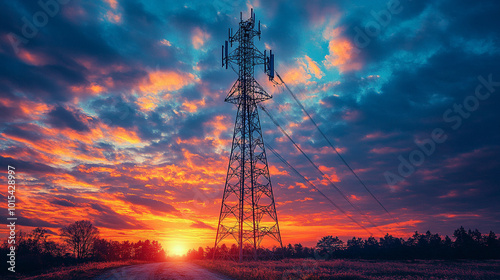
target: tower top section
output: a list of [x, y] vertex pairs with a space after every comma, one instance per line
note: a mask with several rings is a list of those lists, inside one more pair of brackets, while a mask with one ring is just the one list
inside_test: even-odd
[[[229, 27], [228, 34], [228, 39], [222, 47], [222, 67], [233, 69], [237, 73], [239, 78], [234, 84], [225, 101], [230, 103], [239, 104], [243, 96], [249, 98], [248, 101], [257, 103], [271, 98], [258, 83], [254, 80], [254, 67], [257, 65], [263, 65], [263, 69], [271, 81], [274, 79], [274, 55], [271, 50], [262, 52], [254, 46], [254, 38], [258, 37], [260, 41], [261, 29], [260, 21], [256, 24], [255, 15], [252, 8], [250, 18], [244, 21], [240, 12], [240, 16], [239, 29], [233, 33], [233, 29]], [[233, 44], [236, 47], [233, 49]]]

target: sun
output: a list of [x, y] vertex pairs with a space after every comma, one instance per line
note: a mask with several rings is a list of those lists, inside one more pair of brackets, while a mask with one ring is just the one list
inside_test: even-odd
[[180, 256], [185, 254], [186, 252], [186, 248], [181, 244], [174, 244], [176, 245], [172, 245], [168, 248], [170, 249], [169, 252], [172, 255], [176, 255]]

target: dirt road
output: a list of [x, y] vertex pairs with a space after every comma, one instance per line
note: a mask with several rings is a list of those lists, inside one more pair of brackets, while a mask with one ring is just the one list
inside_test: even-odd
[[186, 279], [189, 280], [231, 280], [230, 278], [211, 272], [195, 264], [186, 262], [165, 262], [161, 263], [157, 263], [136, 265], [122, 267], [109, 271], [93, 280], [182, 280]]

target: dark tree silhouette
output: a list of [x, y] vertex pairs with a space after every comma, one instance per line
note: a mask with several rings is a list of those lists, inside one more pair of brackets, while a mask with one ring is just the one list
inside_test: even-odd
[[[98, 230], [87, 221], [80, 221], [66, 227], [61, 230], [61, 234], [65, 239], [66, 243], [61, 243], [48, 240], [50, 231], [42, 228], [37, 228], [29, 232], [18, 231], [16, 245], [16, 255], [23, 256], [16, 260], [16, 269], [25, 273], [41, 270], [50, 269], [54, 267], [73, 265], [83, 262], [92, 261], [125, 261], [130, 260], [153, 261], [166, 261], [166, 255], [161, 245], [158, 241], [152, 241], [148, 240], [135, 243], [128, 241], [121, 242], [103, 239], [98, 238]], [[6, 255], [10, 250], [10, 245], [7, 238], [0, 245], [0, 254]], [[72, 254], [64, 254], [69, 250], [75, 253]], [[5, 271], [0, 271], [0, 275], [5, 274]], [[88, 244], [91, 240], [92, 244]], [[205, 256], [201, 254], [202, 258]]]
[[294, 251], [293, 256], [296, 258], [300, 258], [304, 257], [304, 251], [303, 253], [304, 249], [303, 246], [299, 243], [300, 244], [295, 244], [294, 247]]
[[77, 259], [80, 259], [90, 257], [93, 248], [94, 242], [99, 236], [99, 231], [90, 221], [86, 220], [82, 220], [66, 226], [61, 229], [61, 234], [70, 248], [72, 248], [73, 254]]
[[187, 252], [186, 257], [189, 259], [196, 260], [200, 260], [205, 258], [205, 252], [203, 248], [204, 247], [199, 247], [198, 250], [191, 249]]
[[319, 240], [316, 246], [319, 255], [324, 258], [329, 259], [333, 257], [334, 253], [343, 250], [343, 241], [336, 237], [329, 236], [325, 236]]
[[[416, 232], [406, 240], [387, 234], [378, 240], [372, 236], [365, 240], [354, 237], [348, 240], [346, 247], [338, 237], [326, 236], [320, 239], [314, 248], [306, 247], [301, 244], [288, 244], [282, 248], [260, 249], [260, 251], [278, 258], [311, 258], [318, 259], [341, 258], [384, 259], [500, 259], [500, 241], [494, 232], [484, 235], [477, 230], [466, 230], [462, 227], [454, 231], [453, 240], [448, 236], [443, 237], [438, 234], [433, 234], [429, 231], [423, 234]], [[237, 257], [238, 247], [233, 243], [227, 258]], [[193, 249], [187, 258], [194, 259], [201, 258], [201, 254], [197, 254]], [[213, 248], [207, 247], [204, 252], [213, 252]], [[243, 248], [251, 254], [251, 248]], [[213, 256], [205, 253], [204, 258]]]

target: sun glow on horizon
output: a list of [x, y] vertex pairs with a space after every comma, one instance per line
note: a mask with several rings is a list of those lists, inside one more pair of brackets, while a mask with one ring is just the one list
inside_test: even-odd
[[171, 244], [167, 247], [168, 249], [168, 255], [173, 256], [181, 256], [186, 254], [188, 250], [182, 243], [173, 243], [175, 244]]

